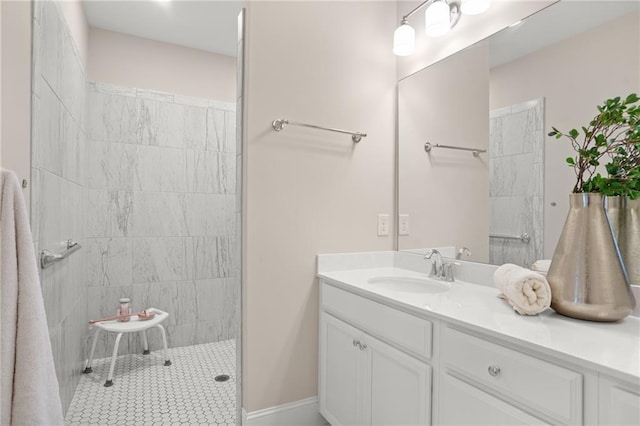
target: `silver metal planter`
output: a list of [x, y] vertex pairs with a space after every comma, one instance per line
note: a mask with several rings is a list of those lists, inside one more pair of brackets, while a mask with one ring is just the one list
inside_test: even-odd
[[579, 319], [595, 321], [617, 321], [629, 315], [635, 307], [635, 302], [624, 266], [621, 260], [619, 248], [606, 213], [603, 195], [594, 193], [570, 194], [570, 208], [564, 227], [554, 254], [547, 278], [552, 290], [552, 300], [551, 307], [560, 314]]
[[640, 198], [634, 200], [624, 197], [607, 197], [605, 201], [607, 212], [611, 222], [612, 228], [617, 239], [623, 263], [627, 272], [630, 284], [640, 285]]
[[620, 230], [624, 233], [624, 239], [621, 239], [621, 248], [627, 269], [630, 284], [640, 285], [640, 198], [633, 200], [627, 198], [625, 208], [625, 219], [624, 230]]

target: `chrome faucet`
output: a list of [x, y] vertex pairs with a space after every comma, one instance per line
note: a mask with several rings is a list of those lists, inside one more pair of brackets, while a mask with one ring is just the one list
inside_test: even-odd
[[454, 282], [455, 280], [454, 270], [454, 266], [459, 266], [462, 264], [458, 262], [448, 262], [450, 263], [445, 263], [443, 266], [444, 271], [443, 272], [444, 276], [445, 277], [441, 278], [448, 282]]
[[432, 259], [432, 267], [430, 275], [431, 276], [441, 279], [444, 277], [444, 269], [443, 265], [442, 256], [440, 252], [436, 249], [430, 249], [425, 253], [424, 259]]
[[458, 266], [461, 264], [458, 262], [443, 262], [442, 256], [440, 252], [436, 249], [430, 249], [425, 253], [424, 259], [432, 259], [432, 267], [429, 276], [441, 280], [449, 282], [455, 282], [454, 271], [454, 266]]
[[457, 260], [461, 259], [462, 256], [470, 257], [472, 254], [469, 248], [465, 247], [461, 247], [457, 252], [456, 257]]

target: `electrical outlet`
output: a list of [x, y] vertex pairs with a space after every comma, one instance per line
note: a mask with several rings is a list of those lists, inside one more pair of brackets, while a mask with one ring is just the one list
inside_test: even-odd
[[409, 235], [409, 215], [407, 214], [403, 214], [399, 215], [399, 235], [403, 235], [404, 236]]
[[389, 215], [387, 214], [378, 214], [377, 228], [378, 232], [378, 236], [388, 236], [389, 234]]

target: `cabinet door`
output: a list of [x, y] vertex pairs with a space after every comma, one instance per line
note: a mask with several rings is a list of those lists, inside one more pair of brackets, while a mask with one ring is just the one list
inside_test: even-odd
[[640, 425], [640, 388], [637, 384], [633, 384], [614, 381], [602, 376], [600, 382], [600, 396], [599, 400], [600, 404], [600, 418], [599, 423], [602, 425], [614, 425], [618, 426], [627, 425]]
[[507, 426], [520, 425], [535, 425], [546, 424], [541, 420], [530, 415], [448, 374], [442, 374], [440, 384], [439, 424], [444, 425], [481, 425], [494, 426], [503, 425]]
[[321, 414], [333, 425], [355, 425], [362, 424], [363, 400], [362, 387], [364, 383], [361, 351], [354, 344], [362, 334], [358, 330], [327, 314], [321, 313], [320, 345], [320, 368], [319, 372], [320, 406]]
[[365, 368], [369, 374], [365, 374], [365, 412], [365, 421], [369, 424], [377, 426], [390, 425], [430, 425], [431, 387], [431, 368], [426, 364], [370, 336], [366, 336], [364, 340], [366, 346], [362, 351], [366, 361]]

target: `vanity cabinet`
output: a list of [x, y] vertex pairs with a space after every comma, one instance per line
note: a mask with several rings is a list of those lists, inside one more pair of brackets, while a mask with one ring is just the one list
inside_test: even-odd
[[[330, 296], [323, 298], [325, 305], [332, 313], [322, 310], [320, 321], [320, 341], [319, 378], [320, 412], [333, 425], [430, 425], [431, 389], [431, 365], [408, 354], [409, 350], [402, 350], [372, 335], [375, 329], [383, 334], [393, 331], [394, 314], [400, 312], [361, 298], [360, 302], [365, 302], [364, 315], [377, 314], [376, 320], [372, 319], [369, 326], [358, 327], [347, 323], [344, 319], [357, 310], [349, 309], [347, 313], [341, 308], [346, 308], [351, 294], [329, 287]], [[418, 317], [407, 318], [402, 315], [397, 319], [422, 322]], [[430, 330], [430, 322], [425, 325]], [[397, 334], [402, 335], [399, 328]], [[339, 315], [342, 320], [333, 315]]]
[[331, 425], [464, 425], [601, 425], [605, 426], [640, 425], [640, 381], [636, 376], [612, 375], [598, 364], [585, 364], [532, 344], [525, 344], [485, 331], [481, 327], [449, 319], [446, 315], [436, 316], [426, 310], [422, 316], [414, 309], [406, 309], [392, 298], [363, 295], [348, 290], [348, 285], [340, 286], [321, 280], [320, 290], [319, 397], [320, 412]]

